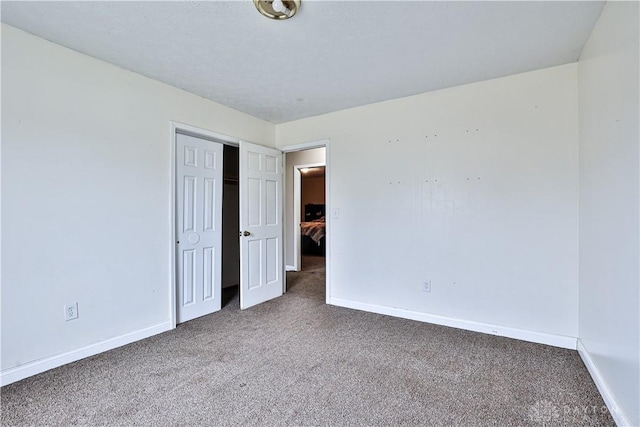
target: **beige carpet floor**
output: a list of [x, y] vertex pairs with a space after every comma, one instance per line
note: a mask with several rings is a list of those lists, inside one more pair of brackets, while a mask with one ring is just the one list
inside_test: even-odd
[[31, 377], [1, 389], [1, 425], [110, 425], [185, 426], [189, 425], [324, 426], [404, 425], [409, 426], [547, 426], [556, 425], [589, 426], [614, 425], [577, 352], [503, 338], [325, 305], [324, 300], [324, 268], [320, 259], [307, 259], [305, 272], [288, 273], [289, 292], [280, 298], [240, 312], [236, 295], [229, 295], [222, 311], [179, 325], [175, 330]]

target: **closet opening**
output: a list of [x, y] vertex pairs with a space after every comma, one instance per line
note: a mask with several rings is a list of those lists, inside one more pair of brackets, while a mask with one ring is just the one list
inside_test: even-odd
[[239, 305], [240, 263], [240, 249], [239, 232], [240, 228], [239, 213], [239, 147], [225, 144], [223, 154], [223, 188], [222, 221], [222, 307], [232, 304]]
[[282, 295], [285, 289], [283, 204], [283, 155], [280, 150], [255, 144], [180, 123], [171, 122], [172, 225], [171, 230], [175, 243], [172, 249], [170, 315], [173, 326], [220, 310], [224, 307], [246, 309]]

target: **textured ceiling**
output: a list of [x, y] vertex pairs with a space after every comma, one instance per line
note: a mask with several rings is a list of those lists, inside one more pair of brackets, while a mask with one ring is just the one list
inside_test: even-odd
[[2, 1], [2, 21], [54, 42], [210, 99], [260, 118], [279, 123], [366, 104], [572, 62], [576, 61], [603, 7], [603, 2], [531, 2], [323, 1], [302, 0], [302, 7], [295, 17], [286, 21], [271, 21], [260, 15], [251, 1], [157, 2], [14, 2]]

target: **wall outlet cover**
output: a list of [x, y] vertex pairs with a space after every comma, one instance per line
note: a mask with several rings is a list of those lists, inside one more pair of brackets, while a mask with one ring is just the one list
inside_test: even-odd
[[64, 310], [64, 314], [66, 322], [67, 321], [73, 320], [78, 318], [78, 303], [76, 302], [74, 303], [65, 305]]
[[423, 282], [422, 289], [423, 292], [431, 292], [431, 282], [430, 280], [426, 280], [428, 281]]

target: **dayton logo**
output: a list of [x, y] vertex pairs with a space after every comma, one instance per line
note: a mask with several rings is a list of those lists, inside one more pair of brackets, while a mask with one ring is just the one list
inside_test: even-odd
[[560, 417], [560, 413], [558, 408], [549, 401], [545, 400], [540, 400], [530, 407], [529, 413], [529, 417], [532, 421], [544, 424], [556, 420]]

